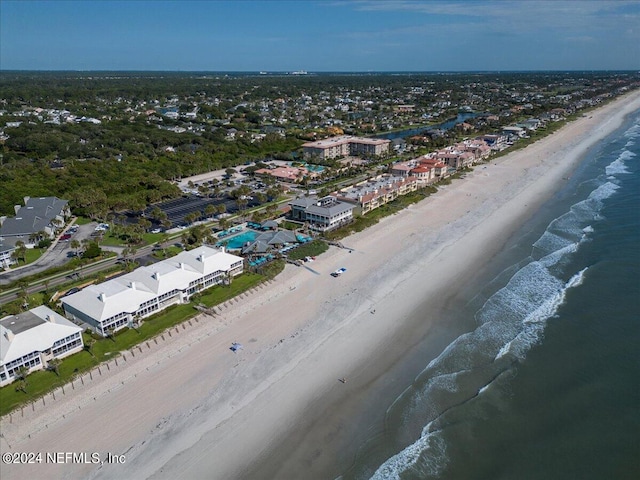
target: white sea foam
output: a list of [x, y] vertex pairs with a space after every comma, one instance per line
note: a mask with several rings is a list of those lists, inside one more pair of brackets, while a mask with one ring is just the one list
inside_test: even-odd
[[626, 138], [635, 138], [639, 136], [640, 136], [640, 124], [635, 124], [627, 130], [623, 135]]
[[563, 260], [570, 254], [576, 252], [580, 244], [586, 236], [583, 235], [578, 242], [571, 243], [562, 248], [551, 253], [540, 259], [541, 264], [548, 268], [553, 266], [559, 263]]
[[605, 172], [607, 176], [612, 176], [620, 174], [629, 174], [630, 172], [625, 163], [626, 161], [631, 159], [637, 155], [629, 150], [624, 150], [618, 157], [618, 158], [611, 163], [605, 168]]
[[[590, 194], [588, 198], [585, 202], [601, 202], [601, 201], [611, 197], [620, 187], [612, 182], [607, 182], [597, 188]], [[598, 209], [596, 210], [600, 210], [602, 206], [601, 203], [597, 203]]]
[[584, 239], [584, 233], [583, 229], [593, 221], [601, 218], [600, 213], [603, 207], [603, 201], [613, 195], [620, 187], [612, 182], [608, 181], [594, 189], [586, 199], [575, 204], [571, 207], [570, 211], [553, 220], [543, 235], [533, 244], [534, 250], [546, 255], [564, 248], [573, 243], [579, 242]]
[[523, 323], [523, 330], [499, 352], [496, 360], [508, 353], [522, 361], [530, 349], [542, 340], [545, 328], [549, 319], [556, 315], [559, 307], [565, 303], [567, 291], [582, 284], [587, 267], [573, 276], [564, 286], [564, 287], [551, 297], [538, 308], [526, 317]]
[[484, 392], [488, 390], [491, 385], [491, 383], [488, 384], [479, 389], [478, 394], [479, 395], [483, 394]]
[[407, 447], [399, 453], [390, 458], [379, 467], [371, 478], [373, 480], [383, 480], [400, 479], [400, 475], [407, 470], [412, 468], [419, 469], [422, 474], [434, 476], [439, 475], [443, 470], [447, 462], [446, 449], [446, 443], [442, 438], [439, 431], [430, 431], [433, 422], [430, 422], [423, 430], [421, 437], [415, 442]]

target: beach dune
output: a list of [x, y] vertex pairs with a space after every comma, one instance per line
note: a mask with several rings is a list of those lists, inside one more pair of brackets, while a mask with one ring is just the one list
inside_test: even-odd
[[[439, 326], [439, 314], [470, 278], [488, 265], [512, 234], [546, 202], [570, 176], [587, 150], [620, 125], [625, 115], [640, 108], [640, 92], [633, 92], [574, 121], [543, 140], [476, 168], [463, 179], [441, 188], [436, 194], [343, 241], [346, 249], [333, 248], [305, 267], [288, 266], [277, 279], [226, 305], [217, 317], [202, 315], [157, 344], [153, 342], [100, 374], [42, 404], [2, 418], [1, 452], [79, 452], [120, 455], [123, 462], [98, 464], [77, 462], [1, 466], [2, 479], [63, 478], [288, 478], [303, 470], [306, 478], [331, 478], [339, 464], [347, 464], [353, 452], [342, 448], [364, 433], [353, 427], [381, 391], [403, 389], [402, 379], [384, 377], [386, 372], [420, 336]], [[433, 315], [428, 324], [414, 325], [415, 311], [428, 304]], [[329, 274], [342, 266], [347, 271], [336, 279]], [[235, 353], [228, 348], [237, 341], [245, 347]], [[433, 357], [442, 345], [433, 345]]]

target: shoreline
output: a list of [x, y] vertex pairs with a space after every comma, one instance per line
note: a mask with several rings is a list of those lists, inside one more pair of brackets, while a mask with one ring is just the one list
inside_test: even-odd
[[[439, 189], [438, 193], [342, 241], [355, 252], [332, 248], [307, 268], [287, 267], [274, 283], [233, 303], [220, 318], [200, 317], [200, 322], [166, 344], [141, 355], [133, 363], [77, 392], [11, 424], [3, 417], [1, 451], [93, 451], [127, 455], [126, 466], [59, 465], [9, 466], [3, 469], [3, 478], [90, 476], [94, 478], [176, 478], [239, 478], [252, 473], [251, 462], [263, 463], [281, 477], [306, 465], [319, 472], [331, 465], [334, 438], [348, 443], [350, 417], [364, 414], [360, 402], [346, 401], [351, 395], [375, 403], [370, 394], [388, 388], [383, 374], [403, 358], [407, 342], [418, 342], [420, 336], [444, 327], [437, 317], [428, 325], [411, 325], [416, 312], [430, 298], [435, 314], [447, 308], [454, 292], [485, 267], [515, 231], [551, 197], [580, 162], [585, 151], [621, 124], [626, 114], [640, 107], [640, 91], [628, 94], [568, 124], [544, 139], [504, 156], [489, 165], [479, 164], [465, 179]], [[305, 426], [321, 425], [325, 443], [319, 445]], [[234, 356], [227, 348], [233, 340], [245, 344], [245, 350]], [[327, 274], [344, 265], [348, 271], [336, 280]], [[438, 345], [431, 345], [431, 354], [438, 356]], [[402, 381], [397, 379], [395, 389], [402, 388]], [[291, 444], [298, 446], [295, 452], [288, 450]], [[337, 381], [346, 376], [347, 384]]]

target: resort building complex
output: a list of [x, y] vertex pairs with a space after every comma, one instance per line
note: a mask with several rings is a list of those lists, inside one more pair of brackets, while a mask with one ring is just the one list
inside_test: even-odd
[[390, 140], [384, 139], [358, 138], [360, 137], [342, 135], [344, 136], [333, 137], [313, 142], [308, 142], [303, 144], [303, 155], [306, 160], [326, 160], [349, 156], [379, 156], [389, 152]]
[[14, 315], [8, 316], [0, 320], [0, 387], [13, 382], [21, 368], [26, 368], [30, 371], [46, 368], [50, 360], [62, 358], [82, 350], [84, 346], [81, 333], [83, 329], [45, 306], [40, 306], [31, 310]]
[[189, 251], [184, 251], [174, 257], [149, 266], [139, 268], [130, 273], [96, 285], [89, 286], [78, 292], [62, 298], [62, 305], [68, 318], [86, 323], [91, 329], [102, 335], [137, 323], [142, 319], [160, 311], [174, 304], [187, 303], [194, 294], [213, 286], [227, 281], [243, 272], [243, 262], [242, 258], [208, 246], [202, 246]]

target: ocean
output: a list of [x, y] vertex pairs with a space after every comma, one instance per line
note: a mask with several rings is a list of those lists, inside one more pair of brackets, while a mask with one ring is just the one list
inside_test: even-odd
[[510, 265], [477, 289], [465, 307], [456, 312], [471, 328], [451, 342], [437, 358], [433, 359], [386, 411], [384, 430], [360, 446], [353, 465], [339, 476], [344, 479], [635, 479], [640, 478], [640, 112], [634, 112], [617, 131], [592, 148], [561, 191], [516, 235], [508, 252]]

